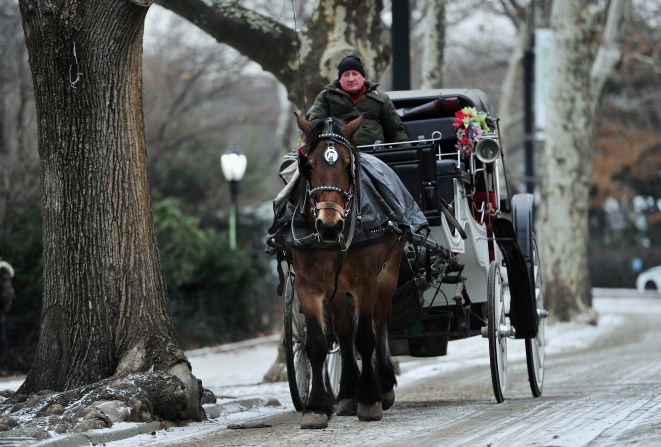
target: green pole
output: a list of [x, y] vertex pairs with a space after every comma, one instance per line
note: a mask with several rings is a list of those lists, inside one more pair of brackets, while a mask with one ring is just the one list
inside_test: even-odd
[[237, 241], [236, 236], [236, 228], [237, 224], [236, 219], [236, 207], [233, 202], [230, 207], [229, 231], [229, 244], [232, 251], [236, 250]]
[[238, 181], [234, 180], [229, 182], [230, 184], [231, 205], [230, 206], [229, 229], [229, 243], [231, 251], [235, 251], [237, 247], [237, 216], [238, 188]]

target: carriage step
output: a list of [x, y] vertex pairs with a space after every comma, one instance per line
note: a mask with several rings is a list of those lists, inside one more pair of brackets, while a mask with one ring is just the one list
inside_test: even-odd
[[[511, 338], [515, 337], [516, 333], [514, 326], [510, 325], [500, 325], [498, 332], [499, 337], [506, 337]], [[481, 326], [481, 336], [484, 338], [488, 338], [488, 326]]]

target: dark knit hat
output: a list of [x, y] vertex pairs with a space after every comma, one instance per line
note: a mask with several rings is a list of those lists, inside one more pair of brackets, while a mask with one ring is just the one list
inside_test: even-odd
[[348, 70], [356, 70], [364, 77], [366, 76], [364, 68], [361, 60], [358, 56], [350, 55], [343, 58], [338, 65], [338, 80], [344, 72]]

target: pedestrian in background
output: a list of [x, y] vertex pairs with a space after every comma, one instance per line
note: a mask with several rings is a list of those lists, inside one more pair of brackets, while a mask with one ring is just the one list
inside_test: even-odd
[[15, 296], [12, 284], [12, 279], [14, 276], [14, 269], [8, 262], [4, 261], [0, 258], [0, 357], [4, 355], [6, 347], [6, 335], [5, 322], [6, 318], [5, 316], [11, 307]]

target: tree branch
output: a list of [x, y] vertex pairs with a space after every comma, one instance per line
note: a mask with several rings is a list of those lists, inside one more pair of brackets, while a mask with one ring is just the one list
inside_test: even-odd
[[228, 44], [252, 60], [258, 63], [267, 71], [286, 84], [295, 76], [295, 72], [290, 66], [289, 62], [295, 60], [296, 50], [298, 46], [298, 36], [294, 30], [266, 16], [240, 6], [237, 2], [226, 0], [157, 0], [158, 4], [185, 18], [215, 38], [218, 42]]
[[[499, 2], [503, 8], [503, 12], [510, 20], [517, 30], [520, 28], [522, 22], [520, 19], [512, 9], [508, 3], [503, 0], [499, 0]], [[511, 2], [512, 6], [514, 7], [518, 6], [515, 2]]]
[[621, 59], [623, 50], [624, 40], [624, 32], [628, 22], [630, 7], [629, 0], [612, 0], [609, 8], [606, 27], [602, 39], [602, 43], [599, 48], [591, 69], [591, 89], [592, 109], [595, 110], [599, 101], [604, 86], [615, 67]]
[[655, 73], [661, 74], [661, 67], [659, 67], [656, 63], [655, 59], [649, 56], [636, 52], [632, 54], [631, 53], [630, 58], [635, 60], [651, 66]]

